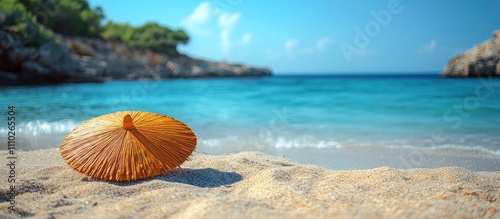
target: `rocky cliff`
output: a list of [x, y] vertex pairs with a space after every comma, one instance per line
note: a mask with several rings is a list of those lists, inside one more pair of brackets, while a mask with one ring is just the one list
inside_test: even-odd
[[164, 78], [215, 77], [248, 76], [256, 76], [271, 75], [271, 70], [267, 68], [253, 67], [241, 64], [230, 64], [223, 62], [211, 62], [182, 55], [174, 58], [147, 49], [131, 48], [122, 43], [105, 41], [100, 39], [78, 37], [58, 36], [59, 43], [47, 43], [35, 46], [27, 44], [18, 36], [5, 29], [0, 29], [0, 86], [19, 85], [54, 84], [63, 83], [98, 82], [115, 79]]
[[500, 76], [500, 30], [493, 33], [494, 39], [485, 42], [481, 44], [476, 46], [462, 54], [457, 55], [452, 58], [447, 65], [442, 73], [442, 76], [447, 77], [471, 77], [494, 76]]

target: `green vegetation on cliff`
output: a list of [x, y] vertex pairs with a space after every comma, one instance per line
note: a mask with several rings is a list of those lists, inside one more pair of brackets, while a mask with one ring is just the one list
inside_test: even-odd
[[156, 52], [164, 53], [170, 56], [174, 56], [178, 55], [176, 48], [178, 44], [184, 44], [188, 43], [189, 39], [188, 35], [184, 31], [180, 29], [173, 31], [167, 27], [162, 26], [156, 23], [147, 23], [138, 27], [133, 27], [127, 24], [122, 24], [114, 23], [110, 20], [104, 25], [102, 35], [104, 39], [123, 42], [131, 46], [135, 47], [148, 48]]
[[86, 0], [19, 0], [25, 7], [29, 11], [37, 15], [38, 22], [48, 27], [54, 31], [62, 34], [92, 37], [98, 37], [101, 31], [100, 26], [101, 21], [104, 17], [104, 13], [100, 7], [98, 7], [91, 9]]
[[38, 23], [36, 18], [31, 11], [28, 11], [25, 7], [20, 1], [16, 0], [3, 0], [0, 4], [0, 23], [2, 27], [4, 26], [8, 27], [9, 30], [18, 34], [30, 45], [38, 45], [42, 43], [47, 42], [54, 41], [53, 33], [50, 29], [45, 26]]
[[103, 10], [99, 7], [91, 9], [86, 0], [3, 0], [0, 4], [0, 25], [22, 36], [25, 41], [30, 45], [36, 46], [46, 42], [56, 42], [53, 32], [71, 36], [100, 37], [109, 40], [121, 41], [133, 47], [148, 48], [156, 52], [164, 53], [170, 56], [176, 56], [178, 53], [176, 48], [178, 44], [185, 44], [189, 42], [189, 37], [183, 30], [179, 29], [174, 31], [167, 27], [154, 23], [147, 23], [139, 27], [133, 27], [127, 24], [119, 24], [109, 21], [103, 26], [100, 25], [105, 16]]

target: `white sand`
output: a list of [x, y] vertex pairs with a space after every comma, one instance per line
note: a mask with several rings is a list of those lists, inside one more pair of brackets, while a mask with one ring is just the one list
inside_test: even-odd
[[[245, 152], [232, 155], [218, 156], [196, 154], [179, 169], [160, 177], [129, 183], [103, 182], [91, 179], [77, 172], [64, 163], [57, 148], [27, 152], [18, 152], [16, 191], [20, 192], [16, 198], [16, 212], [12, 213], [7, 210], [9, 204], [6, 200], [7, 178], [7, 169], [5, 165], [0, 169], [1, 182], [0, 205], [0, 218], [15, 218], [30, 216], [36, 218], [241, 218], [422, 218], [500, 218], [500, 172], [476, 172], [461, 168], [453, 167], [430, 169], [395, 169], [383, 167], [373, 169], [341, 171], [327, 169], [312, 165], [302, 165], [292, 162], [285, 158], [279, 158], [255, 152]], [[1, 150], [0, 157], [7, 157], [6, 152]]]

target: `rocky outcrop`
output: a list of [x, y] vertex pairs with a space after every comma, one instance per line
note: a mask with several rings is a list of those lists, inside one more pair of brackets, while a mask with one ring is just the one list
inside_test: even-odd
[[98, 60], [106, 63], [106, 73], [114, 78], [127, 79], [134, 79], [142, 77], [176, 78], [177, 77], [185, 78], [196, 77], [220, 77], [243, 76], [257, 76], [270, 75], [271, 71], [266, 68], [252, 67], [242, 64], [229, 64], [225, 62], [214, 62], [193, 58], [183, 55], [172, 58], [164, 54], [157, 53], [147, 49], [131, 48], [124, 44], [119, 42], [110, 42], [98, 39], [77, 37], [65, 37], [63, 41], [73, 52], [89, 59]]
[[21, 39], [20, 37], [5, 30], [0, 30], [0, 85], [20, 85], [53, 84], [71, 82], [98, 82], [103, 81], [103, 74], [105, 70], [102, 66], [94, 65], [90, 66], [85, 64], [84, 58], [80, 57], [72, 52], [66, 45], [62, 44], [47, 43], [42, 45], [34, 46], [30, 46]]
[[452, 58], [447, 65], [442, 73], [442, 76], [447, 77], [472, 77], [495, 76], [500, 77], [500, 30], [493, 33], [494, 39], [486, 41], [482, 44], [476, 46], [462, 54], [460, 54]]
[[36, 46], [29, 45], [18, 36], [4, 29], [0, 29], [0, 86], [68, 83], [89, 82], [100, 82], [113, 79], [167, 78], [214, 77], [250, 76], [270, 75], [271, 71], [267, 68], [252, 67], [241, 64], [230, 64], [223, 62], [212, 62], [183, 55], [173, 58], [147, 49], [131, 48], [121, 42], [109, 42], [101, 39], [77, 37], [59, 36], [59, 43], [48, 43]]

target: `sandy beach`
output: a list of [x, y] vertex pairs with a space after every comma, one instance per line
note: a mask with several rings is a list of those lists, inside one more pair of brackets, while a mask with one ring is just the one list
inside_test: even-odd
[[[2, 177], [0, 195], [0, 218], [18, 218], [22, 217], [45, 218], [500, 218], [500, 171], [479, 172], [457, 167], [452, 167], [425, 169], [396, 169], [385, 167], [362, 170], [333, 170], [313, 165], [304, 165], [296, 163], [284, 157], [275, 157], [258, 152], [244, 152], [227, 155], [209, 155], [196, 153], [178, 169], [159, 177], [128, 183], [104, 182], [92, 179], [70, 168], [62, 159], [57, 148], [24, 152], [18, 152], [16, 171], [16, 199], [15, 212], [10, 212], [7, 191], [10, 185], [7, 181], [8, 175], [5, 164], [0, 173]], [[7, 157], [6, 151], [1, 151], [1, 157]]]

